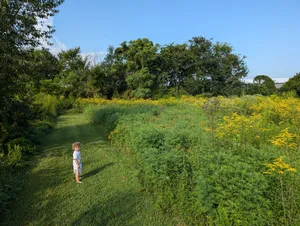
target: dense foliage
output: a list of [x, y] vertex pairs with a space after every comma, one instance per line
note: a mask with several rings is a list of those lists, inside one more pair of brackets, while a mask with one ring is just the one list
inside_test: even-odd
[[300, 97], [300, 73], [297, 73], [294, 77], [290, 78], [281, 88], [281, 90], [282, 92], [293, 91]]
[[[159, 205], [164, 209], [176, 206], [179, 212], [198, 195], [196, 181], [207, 173], [195, 165], [187, 154], [193, 148], [204, 148], [200, 145], [209, 145], [211, 141], [200, 142], [199, 137], [208, 135], [201, 129], [195, 126], [198, 122], [197, 114], [207, 118], [207, 130], [211, 135], [212, 143], [217, 142], [226, 151], [229, 146], [234, 160], [239, 162], [241, 157], [235, 157], [235, 147], [246, 149], [247, 144], [256, 149], [264, 147], [266, 139], [271, 139], [271, 135], [277, 136], [273, 143], [291, 148], [298, 145], [299, 119], [293, 116], [298, 114], [298, 102], [288, 96], [299, 95], [299, 72], [282, 87], [281, 92], [291, 92], [284, 95], [290, 103], [274, 97], [267, 99], [245, 97], [242, 101], [228, 99], [219, 103], [230, 107], [218, 106], [219, 102], [215, 99], [211, 103], [202, 98], [195, 99], [191, 96], [209, 97], [221, 95], [226, 96], [249, 94], [270, 95], [277, 92], [273, 82], [267, 75], [255, 77], [253, 86], [241, 82], [248, 72], [244, 56], [234, 53], [233, 48], [228, 43], [214, 42], [204, 37], [194, 37], [186, 43], [178, 44], [159, 45], [146, 38], [122, 42], [117, 48], [110, 46], [104, 60], [93, 65], [87, 58], [82, 55], [79, 47], [63, 51], [55, 55], [40, 47], [42, 41], [48, 41], [54, 31], [51, 26], [43, 27], [44, 21], [58, 12], [57, 8], [64, 0], [27, 1], [23, 0], [17, 1], [0, 0], [0, 171], [0, 210], [6, 209], [8, 201], [15, 197], [15, 190], [18, 190], [18, 171], [28, 164], [28, 159], [38, 151], [39, 137], [53, 126], [55, 118], [65, 110], [76, 106], [80, 109], [90, 103], [107, 103], [109, 99], [119, 98], [112, 107], [97, 109], [91, 108], [85, 110], [94, 122], [103, 123], [112, 131], [111, 138], [117, 143], [123, 141], [122, 145], [135, 152], [138, 164], [149, 167], [142, 170], [140, 176], [144, 186], [155, 194]], [[206, 214], [213, 218], [207, 220], [216, 221], [217, 213], [210, 213], [215, 205], [208, 202], [207, 206], [203, 207], [198, 203], [191, 205], [191, 213], [200, 213], [199, 220]], [[268, 185], [257, 172], [245, 174], [246, 182], [250, 177], [257, 178], [249, 188]], [[236, 107], [236, 102], [239, 109], [238, 113], [228, 114], [218, 126], [221, 109], [227, 112]], [[218, 214], [232, 220], [228, 215], [233, 210], [225, 202]], [[237, 166], [242, 170], [252, 169], [251, 163], [245, 162]], [[126, 136], [132, 136], [132, 144], [130, 137], [123, 137], [116, 132], [120, 128], [127, 130]], [[216, 161], [226, 165], [231, 157], [226, 155]], [[200, 161], [209, 161], [217, 155], [213, 148], [211, 155]], [[172, 105], [183, 106], [183, 109], [171, 108], [167, 110], [163, 107]], [[258, 192], [258, 198], [250, 201], [264, 200], [264, 194]], [[168, 97], [178, 97], [187, 95], [180, 99], [158, 99]], [[240, 194], [241, 200], [235, 202], [242, 206], [244, 196]], [[196, 107], [204, 105], [205, 114]], [[180, 118], [189, 114], [188, 122]], [[156, 162], [152, 164], [151, 160], [154, 156], [158, 157]], [[209, 197], [200, 189], [202, 198]], [[256, 211], [264, 211], [269, 207], [263, 206], [261, 210], [252, 209]], [[233, 168], [229, 168], [226, 175], [232, 174]], [[181, 119], [175, 122], [169, 121], [176, 117]], [[126, 128], [129, 121], [133, 121], [130, 128]], [[174, 125], [174, 130], [164, 130]], [[208, 181], [205, 186], [215, 186]], [[259, 223], [267, 219], [255, 219]], [[245, 212], [241, 211], [238, 216], [244, 216]], [[252, 129], [243, 129], [246, 124]], [[213, 202], [222, 202], [217, 197]], [[135, 102], [129, 100], [141, 98]], [[177, 191], [183, 197], [177, 197]], [[165, 120], [160, 121], [160, 114]], [[134, 105], [128, 109], [128, 104]], [[161, 181], [156, 178], [166, 178]], [[143, 108], [138, 108], [141, 103]]]
[[[13, 199], [16, 195], [15, 191], [19, 189], [19, 180], [20, 168], [24, 167], [29, 156], [36, 152], [35, 140], [42, 130], [31, 126], [35, 122], [46, 118], [48, 112], [44, 115], [39, 114], [39, 107], [35, 103], [35, 99], [34, 95], [38, 93], [38, 80], [50, 76], [56, 73], [52, 63], [56, 61], [56, 58], [46, 51], [36, 51], [32, 48], [38, 47], [42, 40], [47, 40], [55, 30], [50, 26], [45, 29], [38, 25], [43, 22], [43, 20], [53, 16], [57, 12], [56, 8], [63, 2], [62, 0], [28, 1], [21, 0], [17, 1], [0, 0], [0, 16], [1, 20], [0, 27], [0, 111], [0, 176], [1, 180], [0, 189], [0, 213], [7, 208], [8, 202]], [[56, 104], [43, 102], [42, 105]], [[44, 126], [44, 131], [50, 127]]]
[[82, 99], [78, 101], [78, 106], [85, 107], [84, 113], [93, 123], [105, 125], [108, 130], [111, 143], [121, 149], [127, 155], [134, 159], [142, 191], [152, 196], [158, 208], [168, 213], [181, 218], [187, 225], [295, 225], [300, 223], [299, 207], [298, 203], [300, 198], [299, 187], [300, 178], [298, 172], [300, 165], [298, 156], [300, 148], [300, 104], [299, 99], [291, 97], [281, 98], [277, 96], [265, 97], [245, 96], [241, 98], [225, 98], [221, 97], [208, 99], [191, 97], [163, 99], [153, 101], [145, 100], [128, 101], [119, 99], [109, 101], [102, 99]]

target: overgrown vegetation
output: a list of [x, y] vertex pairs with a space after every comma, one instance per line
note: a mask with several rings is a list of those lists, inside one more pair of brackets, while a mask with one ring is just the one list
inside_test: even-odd
[[[7, 211], [9, 202], [16, 197], [16, 191], [20, 189], [19, 182], [20, 172], [28, 167], [28, 160], [38, 152], [39, 138], [50, 130], [55, 123], [55, 118], [66, 110], [75, 107], [80, 111], [89, 103], [98, 103], [105, 104], [111, 99], [120, 98], [112, 106], [88, 107], [84, 110], [93, 123], [102, 123], [112, 132], [110, 136], [115, 143], [133, 152], [141, 169], [147, 164], [151, 164], [141, 171], [140, 180], [148, 190], [154, 193], [160, 207], [165, 210], [173, 209], [179, 213], [188, 205], [191, 210], [191, 216], [182, 215], [188, 222], [193, 213], [204, 222], [217, 222], [221, 216], [231, 222], [232, 218], [229, 207], [218, 209], [214, 213], [202, 211], [199, 204], [190, 205], [195, 199], [196, 184], [197, 172], [201, 172], [201, 167], [196, 167], [200, 162], [195, 154], [192, 158], [190, 154], [207, 146], [213, 155], [203, 159], [209, 159], [217, 156], [215, 148], [219, 144], [221, 150], [234, 156], [245, 154], [245, 163], [238, 166], [242, 169], [253, 168], [249, 152], [259, 153], [260, 149], [270, 150], [270, 145], [276, 146], [294, 165], [297, 154], [294, 149], [299, 147], [299, 119], [298, 100], [292, 97], [299, 96], [299, 72], [279, 90], [275, 88], [274, 83], [267, 75], [256, 76], [253, 84], [244, 84], [243, 79], [248, 73], [245, 57], [235, 53], [229, 43], [215, 42], [204, 37], [193, 37], [187, 43], [162, 45], [154, 43], [147, 38], [125, 41], [115, 48], [110, 46], [103, 61], [97, 62], [82, 56], [79, 47], [67, 50], [54, 55], [46, 49], [41, 48], [41, 41], [50, 39], [54, 29], [50, 26], [42, 27], [44, 20], [54, 16], [58, 12], [57, 8], [64, 0], [26, 1], [16, 1], [0, 0], [0, 93], [0, 179], [0, 210]], [[284, 180], [280, 177], [283, 211], [286, 225], [294, 219], [295, 207], [293, 203], [285, 204], [294, 196], [286, 193], [288, 189], [294, 191], [294, 183], [290, 182], [288, 187], [284, 187]], [[267, 96], [275, 93], [282, 95], [282, 99], [276, 96], [267, 98], [246, 96], [241, 99], [214, 98], [208, 101], [203, 97], [230, 96], [241, 96], [247, 94], [259, 94]], [[117, 131], [121, 128], [129, 132], [123, 137]], [[196, 126], [200, 115], [204, 118], [200, 127]], [[157, 155], [157, 162], [153, 166], [150, 159]], [[220, 161], [227, 165], [227, 155]], [[155, 177], [168, 179], [156, 181]], [[180, 119], [189, 115], [189, 120]], [[257, 182], [253, 182], [250, 187], [255, 187]], [[129, 101], [137, 98], [142, 98], [136, 101]], [[255, 174], [258, 182], [261, 178]], [[212, 218], [205, 219], [206, 214]], [[274, 153], [275, 147], [269, 151]], [[162, 189], [167, 193], [159, 193]], [[173, 118], [179, 119], [172, 123]], [[180, 99], [173, 98], [184, 96]], [[274, 158], [279, 156], [268, 156]]]
[[[136, 172], [132, 166], [132, 160], [117, 151], [115, 147], [111, 146], [105, 135], [105, 127], [89, 124], [83, 114], [72, 114], [60, 116], [55, 128], [50, 133], [43, 137], [43, 151], [35, 159], [36, 164], [29, 168], [27, 173], [20, 172], [23, 180], [22, 188], [18, 193], [18, 198], [9, 210], [0, 218], [2, 226], [21, 225], [43, 226], [60, 225], [87, 225], [91, 226], [106, 225], [164, 225], [168, 226], [178, 225], [180, 221], [162, 213], [144, 193], [139, 191], [140, 186], [136, 176]], [[82, 142], [83, 174], [82, 184], [76, 184], [72, 169], [72, 154], [71, 143], [77, 138]], [[12, 182], [16, 182], [15, 177], [11, 177]], [[20, 183], [12, 185], [20, 188]]]
[[54, 118], [58, 112], [58, 106], [60, 104], [56, 97], [49, 94], [42, 94], [39, 88], [39, 80], [43, 78], [51, 78], [56, 72], [53, 68], [56, 58], [46, 51], [33, 49], [39, 46], [42, 39], [48, 39], [54, 31], [51, 26], [44, 30], [37, 26], [39, 21], [52, 16], [57, 12], [56, 7], [60, 5], [63, 1], [59, 0], [35, 1], [14, 1], [0, 0], [0, 15], [1, 19], [0, 30], [0, 93], [0, 176], [1, 180], [0, 189], [0, 214], [7, 212], [11, 201], [16, 198], [16, 193], [20, 188], [22, 173], [28, 166], [28, 161], [31, 156], [37, 152], [38, 138], [51, 127]]
[[[222, 225], [298, 225], [300, 220], [298, 201], [300, 197], [299, 188], [300, 177], [298, 171], [300, 164], [298, 157], [299, 153], [300, 137], [299, 128], [300, 104], [299, 99], [290, 97], [282, 98], [277, 96], [265, 97], [246, 96], [241, 98], [225, 98], [221, 97], [209, 99], [186, 98], [187, 101], [171, 99], [152, 101], [131, 101], [114, 100], [110, 101], [92, 100], [98, 104], [88, 105], [85, 109], [85, 114], [93, 123], [105, 125], [110, 132], [109, 136], [111, 143], [129, 155], [135, 161], [135, 166], [139, 172], [138, 176], [142, 191], [150, 195], [161, 210], [174, 216], [178, 216], [188, 225]], [[81, 100], [81, 104], [93, 101]]]

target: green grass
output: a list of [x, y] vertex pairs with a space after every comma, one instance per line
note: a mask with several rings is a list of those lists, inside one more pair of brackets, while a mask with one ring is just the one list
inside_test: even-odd
[[[151, 201], [143, 192], [139, 192], [139, 185], [130, 158], [112, 147], [106, 137], [106, 130], [102, 127], [89, 124], [81, 114], [69, 114], [60, 117], [54, 130], [44, 138], [41, 154], [35, 158], [32, 168], [26, 173], [19, 197], [10, 213], [6, 215], [1, 224], [6, 225], [44, 225], [129, 225], [176, 225], [180, 223], [180, 219], [175, 220], [163, 214], [155, 208]], [[82, 142], [83, 174], [82, 184], [76, 184], [72, 170], [72, 153], [71, 144], [76, 141]]]

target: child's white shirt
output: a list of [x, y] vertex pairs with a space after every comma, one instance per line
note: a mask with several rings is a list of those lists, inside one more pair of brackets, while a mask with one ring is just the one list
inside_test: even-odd
[[73, 169], [78, 169], [76, 162], [77, 159], [79, 166], [80, 164], [80, 168], [82, 168], [81, 157], [81, 152], [79, 151], [74, 151], [73, 154]]

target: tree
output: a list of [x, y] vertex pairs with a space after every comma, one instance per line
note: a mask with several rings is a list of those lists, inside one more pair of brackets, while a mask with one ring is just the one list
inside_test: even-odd
[[[187, 78], [193, 74], [193, 67], [190, 66], [194, 63], [193, 62], [192, 56], [189, 51], [186, 44], [172, 44], [162, 47], [159, 55], [160, 67], [160, 72], [158, 80], [159, 80], [159, 85], [161, 92], [174, 91], [174, 95], [180, 95], [180, 87], [182, 90], [184, 82]], [[184, 92], [186, 91], [181, 90]]]
[[295, 91], [298, 97], [299, 96], [300, 98], [300, 73], [296, 73], [296, 75], [288, 80], [280, 89], [281, 92]]
[[64, 93], [63, 93], [67, 98], [68, 96], [75, 97], [87, 97], [87, 84], [89, 72], [87, 58], [83, 58], [80, 54], [80, 47], [75, 48], [60, 52], [58, 55], [58, 62], [60, 66], [60, 73], [55, 77], [54, 82], [59, 83]]
[[[153, 84], [157, 73], [155, 69], [155, 61], [157, 57], [158, 45], [153, 44], [153, 42], [145, 38], [126, 42], [122, 42], [119, 47], [115, 49], [111, 46], [109, 47], [108, 52], [104, 60], [100, 65], [101, 69], [105, 72], [105, 77], [99, 76], [95, 76], [104, 81], [97, 84], [102, 84], [102, 86], [99, 90], [102, 96], [110, 98], [122, 95], [141, 97], [150, 97], [152, 84]], [[103, 72], [98, 71], [99, 75]], [[126, 89], [129, 91], [125, 93]]]
[[41, 49], [43, 50], [35, 50], [31, 52], [30, 53], [30, 62], [32, 62], [29, 72], [31, 72], [34, 80], [38, 80], [49, 79], [53, 80], [55, 76], [59, 73], [59, 66], [57, 57], [55, 56], [47, 50], [45, 49]]
[[105, 72], [101, 67], [100, 65], [97, 65], [92, 68], [91, 68], [88, 81], [88, 90], [89, 96], [104, 96], [104, 88], [106, 84], [105, 81]]
[[215, 95], [227, 95], [236, 94], [233, 92], [241, 89], [242, 84], [240, 80], [247, 75], [248, 72], [245, 61], [244, 62], [245, 58], [233, 53], [233, 48], [226, 43], [222, 43], [218, 42], [214, 44], [209, 40], [208, 40], [203, 37], [193, 37], [190, 41], [190, 46], [189, 48], [193, 55], [193, 66], [195, 71], [195, 75], [198, 80], [197, 82], [202, 83], [202, 92], [209, 92]]
[[251, 88], [252, 95], [253, 94], [271, 95], [272, 94], [276, 92], [275, 82], [268, 76], [266, 75], [257, 75], [253, 80], [253, 85]]
[[14, 106], [22, 104], [20, 97], [20, 90], [24, 90], [19, 87], [25, 84], [19, 82], [19, 75], [24, 73], [26, 71], [27, 63], [26, 57], [29, 49], [35, 47], [39, 46], [42, 39], [46, 40], [49, 39], [54, 31], [52, 27], [48, 25], [48, 29], [43, 29], [39, 26], [37, 26], [39, 21], [50, 17], [57, 13], [56, 7], [60, 5], [64, 0], [47, 0], [41, 1], [35, 0], [27, 1], [23, 0], [17, 1], [0, 0], [0, 16], [1, 20], [0, 27], [0, 91], [0, 137], [4, 143], [11, 131], [11, 125], [17, 123], [18, 117], [11, 117], [12, 109], [20, 109], [12, 107]]
[[146, 67], [150, 68], [151, 64], [155, 60], [159, 45], [158, 47], [157, 43], [155, 46], [149, 39], [143, 38], [144, 39], [140, 39], [129, 41], [128, 44], [125, 42], [121, 43], [121, 47], [118, 47], [115, 51], [115, 53], [121, 57], [122, 57], [126, 64], [127, 68], [127, 72], [128, 74], [133, 73], [140, 70], [145, 67]]
[[[59, 68], [58, 59], [47, 50], [45, 49], [37, 50], [37, 49], [28, 52], [26, 59], [27, 63], [26, 66], [19, 76], [18, 80], [20, 80], [23, 84], [22, 86], [29, 92], [33, 95], [38, 92], [39, 92], [46, 87], [42, 86], [47, 83], [52, 82], [54, 78], [59, 72]], [[45, 83], [44, 80], [50, 81]]]
[[101, 64], [99, 69], [95, 71], [94, 75], [94, 79], [96, 84], [101, 84], [101, 87], [97, 86], [100, 95], [109, 99], [119, 96], [126, 91], [127, 87], [126, 80], [125, 82], [126, 76], [126, 68], [125, 57], [121, 50], [115, 50], [113, 46], [109, 46], [107, 55]]
[[131, 93], [130, 97], [143, 98], [147, 98], [151, 97], [151, 87], [152, 87], [155, 76], [150, 73], [148, 69], [148, 68], [145, 67], [135, 73], [131, 74], [127, 76], [126, 81], [128, 85], [129, 90]]

